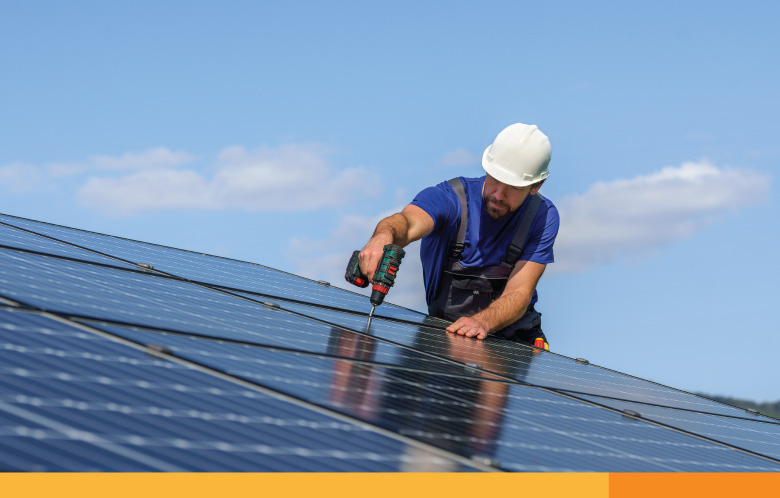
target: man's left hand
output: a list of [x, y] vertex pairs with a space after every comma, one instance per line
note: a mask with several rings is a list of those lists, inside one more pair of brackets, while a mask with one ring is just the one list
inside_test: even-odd
[[486, 338], [488, 334], [488, 330], [482, 323], [472, 317], [462, 317], [446, 328], [447, 331], [468, 337], [474, 337], [479, 340], [482, 340]]

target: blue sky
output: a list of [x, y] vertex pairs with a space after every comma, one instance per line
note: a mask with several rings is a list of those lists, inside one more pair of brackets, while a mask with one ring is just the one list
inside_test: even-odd
[[[550, 137], [553, 149], [551, 176], [541, 191], [561, 208], [562, 224], [555, 257], [538, 288], [545, 329], [554, 351], [683, 389], [767, 401], [780, 399], [777, 370], [778, 332], [778, 205], [776, 179], [780, 148], [779, 5], [773, 2], [463, 2], [395, 2], [375, 6], [360, 2], [78, 2], [0, 2], [0, 212], [90, 230], [241, 259], [340, 284], [350, 252], [363, 246], [378, 219], [402, 207], [422, 188], [456, 176], [481, 176], [480, 154], [502, 128], [515, 122], [535, 123]], [[409, 255], [388, 300], [417, 309], [425, 309], [418, 259]]]

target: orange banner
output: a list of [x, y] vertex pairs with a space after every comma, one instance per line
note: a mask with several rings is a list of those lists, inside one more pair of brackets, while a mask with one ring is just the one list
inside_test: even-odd
[[693, 498], [699, 497], [714, 498], [733, 498], [741, 496], [760, 497], [777, 496], [780, 491], [780, 474], [722, 473], [683, 473], [677, 474], [655, 473], [615, 473], [610, 475], [609, 484], [609, 497], [614, 498], [674, 498], [678, 497]]
[[192, 498], [293, 497], [304, 496], [308, 498], [412, 498], [416, 497], [431, 498], [444, 496], [477, 498], [501, 495], [552, 497], [603, 498], [608, 496], [609, 474], [314, 474], [145, 474], [122, 473], [112, 474], [4, 474], [0, 475], [0, 488], [3, 496], [9, 497], [106, 498], [126, 498], [181, 497]]

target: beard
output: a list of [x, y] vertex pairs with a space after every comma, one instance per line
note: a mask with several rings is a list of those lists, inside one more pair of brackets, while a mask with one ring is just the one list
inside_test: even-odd
[[508, 216], [512, 211], [511, 206], [505, 202], [497, 200], [494, 196], [483, 196], [483, 204], [489, 216], [493, 219], [497, 220]]

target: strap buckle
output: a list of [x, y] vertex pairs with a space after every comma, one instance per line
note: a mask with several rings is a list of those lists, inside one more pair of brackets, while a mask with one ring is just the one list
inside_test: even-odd
[[463, 251], [465, 248], [465, 243], [461, 243], [453, 242], [450, 247], [450, 252], [449, 256], [451, 258], [459, 260]]

